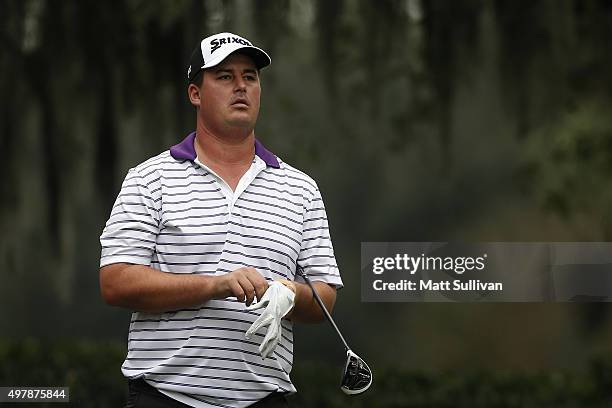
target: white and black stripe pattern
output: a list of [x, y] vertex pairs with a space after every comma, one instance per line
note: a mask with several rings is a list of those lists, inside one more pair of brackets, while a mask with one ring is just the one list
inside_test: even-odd
[[[212, 275], [223, 274], [245, 266], [255, 267], [267, 279], [294, 279], [297, 263], [314, 279], [340, 287], [342, 283], [335, 260], [325, 211], [319, 190], [311, 178], [281, 161], [256, 142], [256, 159], [253, 166], [259, 161], [260, 167], [252, 182], [232, 199], [225, 195], [216, 175], [194, 162], [193, 133], [178, 146], [188, 152], [167, 151], [129, 170], [101, 238], [102, 251], [100, 266], [121, 262], [147, 265], [164, 272]], [[275, 391], [296, 392], [289, 377], [293, 356], [293, 334], [291, 321], [283, 321], [283, 337], [272, 358], [262, 360], [257, 350], [264, 333], [246, 341], [244, 333], [262, 311], [249, 312], [234, 298], [211, 301], [196, 307], [159, 314], [133, 312], [128, 337], [128, 354], [121, 370], [127, 378], [144, 377], [149, 383], [168, 395], [189, 405], [200, 407], [245, 407]]]

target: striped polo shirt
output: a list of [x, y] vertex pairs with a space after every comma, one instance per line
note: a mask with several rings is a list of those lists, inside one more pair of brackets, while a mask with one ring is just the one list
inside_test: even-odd
[[[297, 264], [314, 280], [326, 282], [339, 288], [342, 284], [331, 243], [325, 208], [317, 185], [309, 176], [283, 162], [256, 140], [254, 161], [234, 191], [211, 170], [197, 160], [194, 145], [194, 131], [179, 144], [129, 170], [100, 239], [102, 248], [100, 266], [116, 263], [142, 264], [166, 272], [212, 276], [225, 274], [242, 267], [253, 267], [269, 281], [276, 279], [301, 280], [295, 273]], [[129, 329], [127, 356], [122, 366], [122, 373], [129, 378], [142, 378], [170, 397], [195, 407], [246, 407], [274, 392], [296, 392], [289, 376], [293, 357], [293, 338], [292, 321], [283, 320], [282, 337], [272, 357], [263, 360], [257, 349], [265, 334], [264, 329], [248, 341], [243, 335], [263, 310], [247, 311], [244, 304], [231, 297], [221, 300], [212, 300], [190, 308], [158, 313], [133, 312]]]

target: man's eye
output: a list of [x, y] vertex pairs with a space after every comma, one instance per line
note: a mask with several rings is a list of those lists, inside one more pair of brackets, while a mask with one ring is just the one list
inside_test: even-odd
[[248, 81], [256, 81], [256, 76], [252, 75], [246, 75], [244, 78]]
[[227, 74], [223, 75], [222, 75], [217, 78], [223, 80], [231, 79], [231, 76]]

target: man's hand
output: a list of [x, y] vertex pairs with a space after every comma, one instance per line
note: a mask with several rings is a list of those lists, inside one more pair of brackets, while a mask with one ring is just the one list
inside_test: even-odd
[[[318, 322], [324, 320], [324, 315], [319, 305], [315, 300], [310, 287], [303, 283], [281, 279], [278, 281], [293, 291], [295, 295], [294, 307], [284, 318], [294, 321], [305, 322]], [[336, 288], [323, 282], [314, 282], [313, 284], [327, 309], [331, 314], [336, 298]]]
[[283, 279], [278, 279], [277, 281], [281, 283], [285, 286], [292, 290], [295, 293], [293, 294], [297, 294], [297, 288], [295, 282], [289, 280]]
[[268, 288], [268, 283], [264, 277], [255, 269], [250, 267], [243, 267], [229, 273], [216, 277], [217, 281], [217, 287], [218, 293], [216, 298], [225, 298], [230, 296], [234, 296], [241, 302], [245, 302], [247, 306], [251, 305], [256, 297], [260, 301]]
[[[308, 285], [301, 283], [284, 279], [276, 280], [290, 289], [295, 295], [294, 302], [294, 306], [284, 318], [292, 321], [309, 322], [318, 322], [324, 320], [324, 315], [320, 307], [314, 298], [312, 291]], [[315, 282], [313, 283], [327, 309], [331, 314], [336, 298], [336, 289], [333, 287], [323, 282]]]

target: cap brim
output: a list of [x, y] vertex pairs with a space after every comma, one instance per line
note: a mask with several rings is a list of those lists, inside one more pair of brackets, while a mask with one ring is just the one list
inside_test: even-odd
[[271, 64], [271, 59], [266, 52], [256, 47], [245, 47], [239, 49], [233, 52], [239, 52], [244, 53], [250, 56], [254, 61], [258, 69], [261, 69]]
[[241, 53], [247, 55], [252, 58], [257, 68], [261, 69], [271, 64], [271, 59], [266, 52], [259, 48], [252, 46], [244, 46], [237, 48], [228, 54], [222, 57], [217, 60], [213, 60], [205, 64], [203, 68], [206, 69], [211, 68], [216, 66], [226, 59], [226, 58], [235, 53]]

